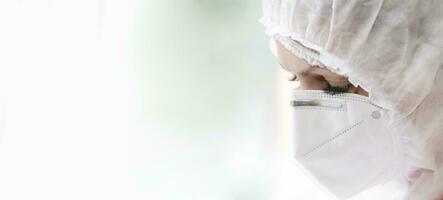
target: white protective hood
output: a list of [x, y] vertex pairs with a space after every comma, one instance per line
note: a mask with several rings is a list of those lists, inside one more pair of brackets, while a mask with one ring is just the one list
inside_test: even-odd
[[338, 0], [264, 0], [264, 15], [261, 21], [266, 29], [266, 33], [274, 37], [290, 39], [293, 43], [280, 39], [284, 45], [290, 45], [293, 53], [314, 65], [318, 65], [347, 76], [354, 85], [358, 85], [367, 90], [373, 102], [389, 110], [392, 116], [391, 123], [398, 126], [402, 144], [405, 170], [403, 180], [410, 185], [404, 199], [423, 200], [443, 199], [443, 64], [443, 1], [439, 0]]

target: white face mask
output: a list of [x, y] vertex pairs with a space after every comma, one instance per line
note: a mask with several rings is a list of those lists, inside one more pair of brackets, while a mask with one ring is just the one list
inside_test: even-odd
[[294, 117], [294, 124], [295, 156], [298, 164], [326, 189], [335, 196], [341, 199], [345, 199], [373, 186], [384, 183], [392, 179], [398, 170], [398, 140], [396, 135], [388, 126], [387, 114], [385, 110], [371, 103], [367, 97], [354, 94], [343, 94], [329, 95], [321, 91], [294, 90], [292, 102]]

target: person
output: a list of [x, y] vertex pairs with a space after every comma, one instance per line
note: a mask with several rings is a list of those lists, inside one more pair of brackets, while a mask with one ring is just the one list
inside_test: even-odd
[[397, 0], [357, 0], [353, 1], [337, 0], [263, 0], [263, 14], [261, 21], [271, 39], [273, 49], [281, 66], [293, 76], [289, 80], [299, 81], [300, 85], [296, 90], [292, 91], [291, 108], [294, 114], [294, 156], [297, 164], [325, 189], [337, 198], [348, 199], [369, 191], [384, 191], [382, 199], [443, 200], [443, 1]]

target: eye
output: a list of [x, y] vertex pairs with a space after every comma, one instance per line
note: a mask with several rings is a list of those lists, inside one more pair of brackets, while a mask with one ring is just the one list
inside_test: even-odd
[[328, 83], [327, 82], [327, 87], [322, 90], [328, 94], [333, 95], [338, 94], [345, 93], [349, 92], [350, 88], [351, 90], [352, 84], [348, 84], [344, 86], [332, 86]]

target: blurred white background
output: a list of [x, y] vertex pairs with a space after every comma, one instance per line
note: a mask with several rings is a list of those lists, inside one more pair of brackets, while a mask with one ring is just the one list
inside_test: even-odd
[[181, 1], [161, 0], [0, 0], [0, 200], [46, 199], [121, 200], [155, 199], [168, 200], [260, 200], [329, 199], [297, 170], [291, 158], [291, 145], [288, 97], [289, 88], [268, 48], [268, 41], [258, 21], [261, 15], [261, 1], [209, 0], [187, 0]]

